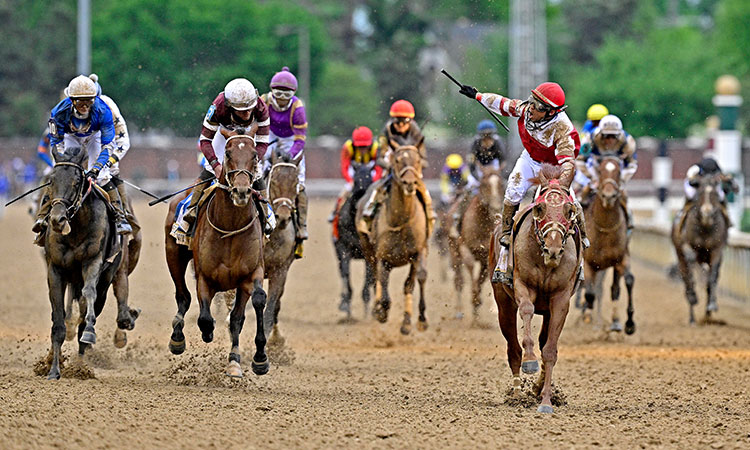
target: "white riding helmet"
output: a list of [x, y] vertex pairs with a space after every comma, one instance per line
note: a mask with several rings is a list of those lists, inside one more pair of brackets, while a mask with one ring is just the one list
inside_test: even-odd
[[246, 79], [242, 78], [236, 78], [228, 83], [224, 90], [224, 94], [227, 105], [236, 110], [248, 110], [254, 108], [257, 103], [257, 92], [252, 83]]
[[93, 98], [97, 96], [97, 90], [95, 82], [88, 77], [83, 75], [79, 75], [70, 81], [68, 87], [64, 90], [64, 94], [68, 97], [75, 99], [76, 98]]
[[605, 135], [617, 135], [619, 139], [623, 133], [623, 128], [621, 120], [617, 116], [613, 115], [605, 115], [600, 121], [598, 126], [600, 134]]

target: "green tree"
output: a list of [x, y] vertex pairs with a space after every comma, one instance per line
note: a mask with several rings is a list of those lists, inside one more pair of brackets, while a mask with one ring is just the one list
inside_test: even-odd
[[142, 129], [171, 129], [180, 135], [193, 136], [199, 134], [201, 118], [214, 98], [231, 78], [244, 77], [252, 81], [261, 93], [267, 91], [270, 77], [284, 65], [297, 72], [297, 38], [293, 36], [281, 37], [276, 34], [276, 24], [305, 24], [311, 33], [311, 85], [315, 86], [324, 61], [325, 36], [322, 24], [307, 12], [299, 8], [276, 2], [263, 3], [244, 0], [227, 0], [220, 3], [210, 0], [169, 0], [161, 2], [146, 0], [133, 0], [128, 2], [110, 1], [95, 11], [93, 29], [93, 67], [99, 74], [104, 91], [115, 98], [127, 119]]

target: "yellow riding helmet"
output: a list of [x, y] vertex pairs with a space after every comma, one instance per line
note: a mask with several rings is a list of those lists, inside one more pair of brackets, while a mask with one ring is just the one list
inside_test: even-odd
[[592, 121], [596, 121], [601, 120], [605, 116], [609, 114], [608, 109], [604, 105], [600, 104], [592, 104], [587, 111], [587, 119]]
[[454, 153], [449, 155], [446, 158], [446, 165], [451, 169], [456, 170], [454, 169], [459, 169], [463, 164], [463, 160], [461, 156], [461, 155]]

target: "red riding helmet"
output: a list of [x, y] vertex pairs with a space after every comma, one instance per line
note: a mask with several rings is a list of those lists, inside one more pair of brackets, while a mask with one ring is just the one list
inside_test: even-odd
[[364, 126], [360, 126], [353, 131], [352, 135], [352, 139], [353, 145], [358, 147], [363, 146], [371, 146], [373, 141], [373, 133], [368, 127]]
[[389, 113], [391, 117], [400, 117], [413, 119], [415, 116], [415, 111], [413, 105], [409, 101], [401, 99], [403, 100], [398, 100], [392, 104], [391, 108]]
[[555, 109], [559, 110], [565, 105], [565, 93], [558, 83], [551, 82], [543, 82], [530, 92], [539, 100]]

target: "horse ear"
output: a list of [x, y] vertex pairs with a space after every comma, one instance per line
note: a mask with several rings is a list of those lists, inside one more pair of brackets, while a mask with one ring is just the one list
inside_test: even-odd
[[546, 212], [546, 204], [544, 203], [537, 203], [533, 208], [533, 216], [535, 220], [540, 220], [545, 216]]

